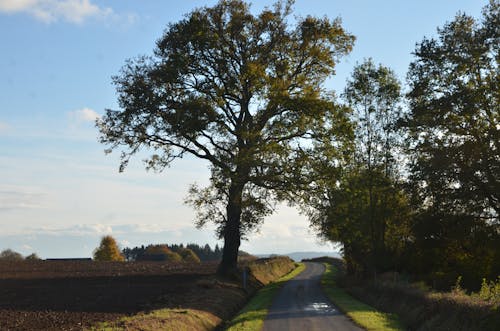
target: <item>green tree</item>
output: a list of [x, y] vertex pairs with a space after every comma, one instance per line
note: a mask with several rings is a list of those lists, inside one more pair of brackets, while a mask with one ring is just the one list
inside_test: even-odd
[[387, 233], [388, 225], [391, 221], [390, 212], [387, 208], [389, 200], [402, 201], [393, 195], [398, 193], [393, 187], [397, 179], [396, 154], [400, 136], [397, 131], [397, 123], [401, 116], [401, 86], [394, 72], [390, 69], [381, 65], [376, 66], [370, 58], [355, 67], [351, 78], [348, 82], [343, 96], [347, 103], [353, 110], [352, 117], [355, 127], [355, 139], [354, 168], [360, 167], [362, 173], [357, 179], [365, 179], [362, 183], [367, 193], [367, 204], [361, 207], [364, 212], [363, 221], [367, 222], [369, 234], [370, 252], [373, 268], [381, 267], [381, 262], [387, 254], [385, 241]]
[[104, 236], [101, 240], [99, 247], [94, 250], [93, 256], [95, 261], [123, 261], [125, 260], [119, 249], [115, 239], [111, 236], [107, 235], [109, 236]]
[[343, 97], [349, 107], [353, 110], [351, 118], [355, 127], [355, 146], [354, 163], [369, 172], [378, 170], [383, 172], [386, 176], [395, 176], [396, 172], [395, 162], [397, 147], [400, 142], [400, 135], [398, 131], [397, 123], [401, 118], [402, 114], [401, 109], [401, 85], [393, 71], [382, 65], [375, 65], [371, 59], [367, 59], [363, 63], [356, 65], [344, 91]]
[[313, 226], [321, 236], [329, 240], [341, 242], [350, 273], [355, 273], [382, 270], [395, 267], [395, 256], [402, 252], [402, 244], [409, 235], [409, 215], [408, 202], [398, 183], [398, 169], [396, 163], [401, 137], [396, 124], [401, 119], [401, 87], [393, 71], [381, 65], [376, 65], [369, 58], [354, 68], [352, 76], [348, 81], [343, 96], [346, 103], [352, 111], [350, 118], [354, 128], [354, 136], [351, 152], [339, 163], [337, 159], [326, 161], [327, 166], [319, 171], [330, 171], [332, 179], [319, 183], [319, 190], [309, 202], [312, 206], [308, 213]]
[[[417, 45], [408, 75], [410, 87], [409, 98], [410, 113], [405, 124], [409, 130], [409, 154], [412, 160], [411, 181], [417, 212], [415, 220], [416, 239], [423, 251], [422, 256], [432, 251], [437, 263], [445, 267], [447, 271], [467, 268], [496, 277], [495, 272], [500, 272], [498, 262], [489, 263], [497, 256], [500, 231], [500, 75], [499, 67], [500, 23], [500, 1], [492, 0], [483, 10], [482, 20], [477, 20], [463, 13], [458, 14], [455, 19], [439, 29], [437, 38], [425, 39]], [[479, 261], [483, 261], [482, 267], [475, 265]]]
[[[198, 207], [216, 208], [221, 212], [212, 214], [202, 213], [199, 225], [211, 221], [218, 224], [218, 235], [224, 239], [223, 257], [219, 267], [219, 274], [235, 271], [241, 237], [262, 222], [264, 216], [272, 213], [273, 201], [286, 198], [309, 185], [306, 168], [301, 166], [313, 155], [312, 140], [333, 141], [337, 135], [342, 136], [345, 124], [342, 113], [333, 101], [333, 97], [322, 88], [324, 81], [333, 73], [337, 60], [352, 49], [354, 38], [343, 30], [339, 19], [333, 20], [312, 17], [298, 18], [290, 23], [292, 1], [280, 2], [256, 15], [251, 14], [248, 3], [238, 0], [222, 0], [214, 6], [196, 9], [179, 22], [170, 24], [158, 42], [153, 56], [144, 56], [128, 62], [114, 81], [117, 87], [121, 110], [107, 110], [105, 116], [98, 123], [101, 134], [101, 142], [114, 149], [123, 148], [121, 170], [125, 167], [130, 157], [140, 150], [152, 151], [146, 167], [161, 171], [173, 161], [188, 154], [207, 161], [211, 168], [211, 185], [207, 188], [193, 189], [194, 198], [188, 199]], [[222, 208], [211, 206], [215, 199], [223, 203]]]
[[406, 245], [411, 237], [410, 221], [411, 211], [407, 196], [403, 190], [389, 177], [385, 176], [383, 172], [377, 171], [369, 172], [365, 169], [355, 168], [342, 173], [333, 185], [326, 186], [321, 188], [322, 194], [316, 196], [308, 201], [307, 213], [312, 227], [323, 239], [342, 244], [344, 257], [350, 274], [365, 275], [400, 267]]

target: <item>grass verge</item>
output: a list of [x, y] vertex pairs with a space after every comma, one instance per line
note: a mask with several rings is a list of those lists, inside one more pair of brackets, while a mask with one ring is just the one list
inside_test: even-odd
[[381, 312], [366, 304], [355, 299], [342, 289], [336, 286], [335, 279], [335, 267], [328, 263], [325, 262], [326, 270], [322, 278], [322, 285], [325, 292], [330, 299], [336, 306], [356, 323], [366, 329], [371, 331], [380, 330], [388, 331], [397, 330], [405, 330], [397, 315]]
[[165, 330], [188, 331], [206, 331], [213, 330], [221, 321], [218, 317], [207, 312], [193, 309], [160, 309], [147, 313], [143, 313], [129, 317], [124, 317], [117, 321], [111, 323], [105, 322], [89, 329], [89, 331], [112, 331], [125, 330], [130, 331], [134, 330], [148, 331]]
[[295, 269], [275, 282], [271, 283], [260, 290], [257, 293], [251, 300], [234, 319], [230, 321], [226, 330], [229, 331], [256, 331], [262, 329], [263, 322], [268, 313], [268, 310], [278, 290], [283, 286], [285, 282], [295, 277], [305, 269], [305, 265], [303, 263], [299, 263]]

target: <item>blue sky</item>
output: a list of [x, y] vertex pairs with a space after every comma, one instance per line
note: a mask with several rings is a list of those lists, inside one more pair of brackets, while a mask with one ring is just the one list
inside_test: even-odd
[[[180, 160], [160, 174], [145, 172], [139, 156], [123, 174], [118, 172], [117, 154], [104, 155], [104, 147], [97, 142], [97, 132], [92, 122], [108, 108], [117, 109], [116, 95], [110, 77], [116, 75], [126, 59], [151, 53], [155, 43], [169, 22], [175, 22], [195, 7], [212, 4], [216, 1], [117, 0], [113, 1], [81, 0], [0, 0], [0, 249], [11, 248], [25, 254], [35, 252], [44, 257], [64, 257], [89, 256], [103, 234], [112, 234], [124, 247], [152, 243], [218, 243], [211, 227], [198, 231], [193, 225], [194, 212], [183, 203], [189, 184], [196, 182], [203, 185], [208, 181], [208, 165], [191, 157]], [[328, 87], [340, 92], [354, 65], [368, 57], [393, 69], [403, 81], [415, 46], [425, 36], [434, 36], [437, 27], [452, 19], [459, 10], [479, 18], [485, 0], [427, 0], [413, 1], [391, 0], [380, 1], [360, 0], [297, 0], [294, 7], [296, 15], [341, 16], [345, 29], [358, 37], [353, 52], [338, 65], [337, 74], [329, 80]], [[250, 236], [250, 241], [243, 243], [242, 249], [254, 253], [284, 253], [293, 251], [332, 250], [332, 244], [321, 245], [308, 229], [307, 220], [293, 209], [281, 205], [276, 214], [268, 218], [260, 232]], [[273, 1], [253, 1], [252, 10], [256, 12], [267, 6], [272, 5]]]

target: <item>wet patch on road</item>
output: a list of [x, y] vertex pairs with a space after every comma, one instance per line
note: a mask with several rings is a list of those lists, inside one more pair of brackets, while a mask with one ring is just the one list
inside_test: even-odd
[[330, 315], [338, 313], [337, 309], [336, 309], [330, 304], [326, 302], [314, 302], [309, 304], [304, 308], [304, 312], [305, 311], [314, 313], [318, 315]]

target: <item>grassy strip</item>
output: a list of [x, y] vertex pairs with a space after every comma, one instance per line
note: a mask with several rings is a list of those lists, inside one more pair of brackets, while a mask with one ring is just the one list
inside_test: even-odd
[[105, 322], [91, 328], [89, 331], [109, 331], [132, 330], [154, 331], [159, 330], [165, 330], [188, 331], [194, 330], [199, 331], [209, 331], [214, 329], [220, 322], [219, 318], [207, 312], [191, 309], [158, 309], [149, 313], [145, 313], [123, 318], [114, 322]]
[[299, 263], [298, 267], [286, 275], [282, 277], [275, 282], [271, 283], [260, 290], [257, 293], [247, 305], [243, 309], [238, 316], [235, 317], [229, 324], [227, 331], [256, 331], [262, 329], [263, 322], [268, 313], [268, 310], [278, 290], [283, 286], [285, 282], [295, 277], [305, 269], [305, 265], [303, 263]]
[[372, 331], [385, 330], [383, 331], [400, 330], [405, 330], [397, 315], [393, 314], [380, 312], [368, 305], [355, 299], [342, 289], [336, 286], [335, 281], [335, 267], [328, 263], [325, 263], [326, 269], [321, 281], [324, 291], [333, 303], [356, 323], [366, 329]]

